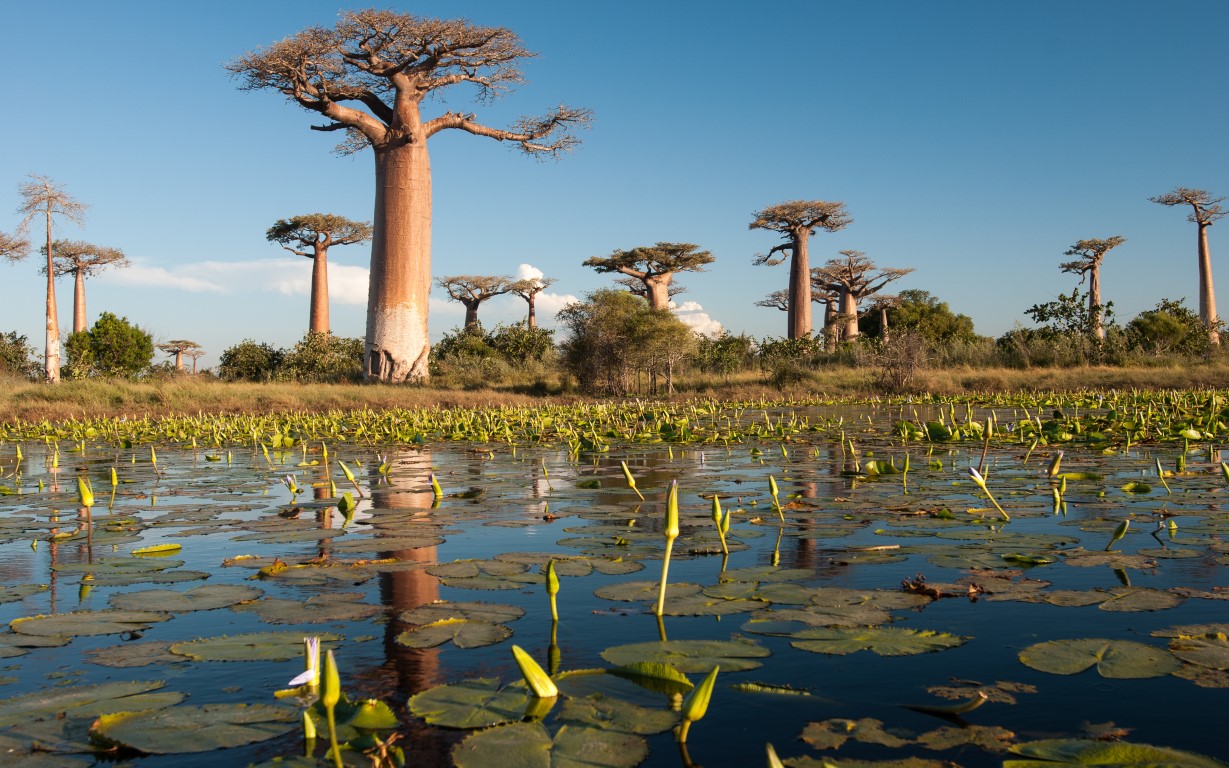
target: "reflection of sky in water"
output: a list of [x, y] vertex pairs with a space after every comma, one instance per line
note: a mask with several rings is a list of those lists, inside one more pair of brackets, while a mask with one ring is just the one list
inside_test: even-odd
[[[1004, 525], [979, 495], [964, 471], [980, 461], [981, 443], [902, 442], [889, 431], [897, 418], [914, 419], [914, 406], [899, 407], [798, 412], [806, 426], [782, 439], [668, 447], [664, 442], [570, 455], [566, 447], [443, 444], [423, 449], [389, 449], [387, 475], [380, 473], [376, 450], [330, 445], [330, 459], [346, 461], [364, 492], [361, 497], [332, 462], [337, 493], [352, 492], [359, 503], [349, 523], [330, 501], [318, 444], [304, 457], [300, 448], [264, 455], [248, 447], [215, 452], [157, 448], [162, 477], [155, 478], [145, 448], [118, 451], [90, 445], [85, 459], [62, 448], [59, 471], [49, 471], [42, 444], [25, 445], [20, 495], [0, 496], [0, 573], [5, 585], [52, 583], [53, 589], [0, 606], [0, 621], [38, 613], [104, 609], [112, 594], [224, 583], [255, 585], [269, 597], [300, 599], [331, 592], [353, 593], [386, 609], [390, 620], [273, 626], [295, 632], [336, 631], [349, 638], [337, 649], [347, 686], [361, 696], [391, 696], [399, 708], [407, 695], [429, 685], [482, 675], [516, 679], [507, 646], [513, 641], [544, 660], [550, 636], [548, 598], [532, 580], [491, 591], [448, 586], [424, 570], [314, 583], [252, 578], [256, 569], [222, 563], [243, 554], [295, 563], [326, 555], [349, 562], [388, 555], [377, 547], [350, 548], [367, 537], [442, 537], [444, 544], [396, 551], [400, 558], [443, 563], [515, 552], [640, 559], [645, 567], [636, 573], [562, 578], [558, 640], [564, 670], [606, 666], [599, 653], [609, 645], [656, 640], [657, 625], [641, 604], [600, 600], [591, 593], [600, 586], [658, 579], [665, 486], [678, 478], [684, 528], [670, 569], [671, 583], [718, 584], [722, 566], [708, 514], [714, 491], [733, 515], [729, 569], [769, 565], [776, 549], [781, 567], [812, 569], [809, 586], [892, 591], [921, 572], [931, 584], [953, 583], [977, 565], [1002, 567], [1004, 555], [1081, 547], [1102, 554], [1118, 521], [1133, 514], [1132, 530], [1113, 549], [1129, 558], [1080, 568], [1062, 562], [1018, 572], [1014, 578], [1045, 579], [1053, 589], [1226, 588], [1219, 558], [1224, 480], [1203, 451], [1188, 456], [1189, 475], [1170, 478], [1171, 496], [1156, 482], [1154, 459], [1172, 467], [1174, 446], [1135, 448], [1124, 457], [1069, 446], [1062, 467], [1102, 478], [1068, 481], [1066, 515], [1054, 515], [1046, 469], [1052, 448], [1041, 447], [1023, 464], [1028, 447], [1004, 427], [1029, 415], [994, 409], [1007, 441], [992, 444], [986, 463], [989, 487], [1014, 519]], [[1163, 647], [1153, 630], [1220, 620], [1219, 601], [1192, 598], [1169, 610], [1139, 613], [954, 597], [894, 614], [893, 626], [949, 632], [973, 638], [956, 650], [909, 657], [827, 656], [796, 651], [786, 638], [754, 637], [774, 653], [761, 670], [726, 677], [812, 688], [812, 698], [744, 694], [720, 685], [707, 719], [692, 729], [691, 757], [699, 764], [758, 764], [764, 740], [791, 756], [805, 751], [796, 737], [807, 722], [833, 717], [875, 717], [894, 727], [923, 731], [941, 724], [895, 705], [929, 700], [924, 688], [953, 678], [1026, 681], [1039, 687], [1013, 707], [986, 705], [968, 720], [1006, 727], [1028, 737], [1075, 734], [1084, 720], [1137, 728], [1131, 740], [1216, 753], [1225, 749], [1195, 724], [1142, 716], [1153, 700], [1170, 698], [1187, 707], [1215, 706], [1219, 693], [1176, 678], [1115, 681], [1084, 674], [1067, 678], [1035, 672], [1015, 660], [1020, 649], [1044, 640], [1074, 637], [1126, 638]], [[113, 635], [77, 638], [62, 648], [41, 648], [7, 661], [0, 697], [58, 684], [153, 678], [191, 694], [190, 703], [265, 701], [301, 668], [299, 662], [209, 663], [115, 669], [84, 662], [81, 652], [126, 643], [269, 630], [255, 614], [221, 610], [178, 614], [130, 642]], [[512, 640], [488, 648], [419, 651], [396, 646], [399, 613], [434, 598], [510, 603], [526, 609]], [[209, 580], [82, 589], [81, 573], [54, 573], [51, 567], [130, 557], [131, 549], [162, 543], [182, 544], [168, 573], [205, 570]], [[720, 617], [665, 617], [670, 639], [727, 639], [741, 634], [747, 613]], [[48, 541], [52, 531], [78, 527], [75, 472], [87, 467], [99, 502], [93, 510], [93, 540]], [[854, 461], [902, 461], [909, 453], [909, 475], [857, 476]], [[445, 755], [448, 737], [415, 726], [411, 750]], [[676, 764], [669, 735], [652, 737], [650, 765]], [[768, 491], [768, 476], [777, 479], [789, 524], [782, 537]], [[917, 754], [861, 745], [842, 749], [841, 756], [887, 758]], [[739, 418], [771, 433], [782, 414], [746, 409]], [[214, 765], [217, 757], [138, 759], [140, 765]], [[1152, 537], [1158, 510], [1176, 516], [1177, 535]], [[962, 766], [997, 765], [1001, 759], [969, 749], [958, 756]], [[292, 753], [298, 748], [288, 739], [242, 755]], [[622, 478], [625, 459], [647, 500], [640, 502]], [[917, 418], [951, 417], [942, 406], [917, 405]], [[618, 691], [652, 707], [655, 697], [621, 683]], [[1155, 485], [1150, 495], [1122, 492], [1129, 479]], [[2, 484], [14, 487], [11, 450], [5, 449]], [[446, 495], [436, 504], [428, 482], [433, 471]], [[289, 472], [303, 490], [295, 498], [280, 480]], [[122, 481], [109, 508], [111, 466]], [[972, 578], [993, 585], [994, 574], [980, 572]], [[135, 532], [116, 521], [139, 520]]]

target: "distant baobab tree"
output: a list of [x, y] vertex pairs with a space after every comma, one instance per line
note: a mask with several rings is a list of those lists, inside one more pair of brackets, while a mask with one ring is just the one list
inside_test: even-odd
[[46, 257], [45, 273], [47, 277], [46, 310], [45, 376], [47, 383], [56, 384], [60, 379], [60, 339], [54, 282], [55, 270], [52, 260], [54, 251], [52, 232], [53, 217], [61, 216], [81, 225], [87, 206], [78, 201], [47, 177], [38, 175], [30, 175], [29, 180], [19, 185], [18, 192], [23, 201], [17, 210], [24, 215], [19, 230], [24, 233], [35, 218], [42, 217], [45, 222], [46, 242], [43, 252]]
[[[592, 267], [599, 273], [617, 272], [627, 277], [618, 282], [630, 286], [634, 292], [647, 298], [651, 309], [664, 310], [668, 308], [672, 281], [675, 273], [685, 271], [704, 271], [704, 267], [715, 260], [710, 251], [701, 251], [695, 244], [658, 242], [653, 246], [644, 246], [626, 250], [616, 250], [608, 257], [592, 257], [583, 262], [584, 266]], [[643, 287], [643, 293], [636, 287], [637, 280]]]
[[188, 340], [172, 340], [167, 342], [158, 344], [157, 348], [162, 351], [175, 358], [175, 367], [176, 371], [183, 371], [183, 357], [188, 356], [193, 357], [194, 363], [194, 374], [195, 372], [195, 359], [203, 354], [203, 351], [198, 343]]
[[[839, 293], [821, 282], [817, 272], [818, 268], [812, 268], [811, 302], [824, 305], [824, 320], [823, 333], [828, 351], [834, 351], [840, 334], [837, 325], [837, 309], [839, 298]], [[759, 306], [773, 308], [783, 312], [789, 312], [789, 289], [780, 289], [769, 294], [763, 299], [755, 303]]]
[[775, 205], [755, 213], [749, 229], [765, 229], [779, 233], [785, 241], [754, 260], [756, 264], [777, 265], [790, 258], [789, 306], [787, 313], [787, 338], [792, 339], [802, 338], [812, 333], [811, 308], [811, 272], [808, 256], [808, 240], [819, 228], [832, 232], [840, 230], [853, 221], [845, 211], [844, 202], [812, 201], [797, 200]]
[[266, 233], [266, 239], [271, 242], [277, 242], [285, 249], [297, 255], [312, 259], [313, 263], [309, 319], [309, 333], [330, 333], [327, 263], [327, 256], [330, 246], [357, 244], [369, 241], [373, 235], [371, 222], [357, 222], [335, 214], [314, 213], [277, 221]]
[[[74, 313], [73, 334], [88, 330], [86, 315], [85, 278], [93, 276], [110, 267], [125, 268], [131, 264], [122, 251], [118, 249], [98, 246], [81, 241], [57, 240], [52, 243], [55, 277], [74, 275]], [[46, 266], [40, 270], [45, 272]]]
[[538, 277], [540, 278], [528, 278], [516, 281], [510, 287], [510, 292], [515, 294], [522, 298], [528, 305], [527, 311], [526, 328], [531, 329], [537, 328], [536, 313], [536, 301], [537, 295], [556, 282], [557, 278]]
[[756, 306], [770, 308], [785, 312], [788, 312], [789, 304], [789, 293], [787, 289], [780, 289], [769, 294], [763, 299], [756, 302]]
[[1212, 269], [1208, 244], [1207, 229], [1217, 220], [1226, 215], [1220, 204], [1225, 197], [1213, 198], [1209, 192], [1199, 189], [1179, 187], [1164, 195], [1148, 198], [1153, 202], [1168, 206], [1189, 205], [1193, 208], [1187, 219], [1198, 226], [1199, 315], [1208, 332], [1210, 342], [1214, 345], [1220, 345], [1219, 320], [1216, 307]]
[[890, 341], [890, 332], [888, 310], [900, 306], [901, 302], [901, 297], [896, 295], [885, 295], [879, 294], [874, 297], [874, 301], [868, 308], [868, 313], [875, 313], [879, 315], [880, 339], [884, 342]]
[[843, 340], [852, 340], [858, 336], [858, 301], [877, 293], [887, 284], [916, 271], [911, 268], [879, 268], [862, 252], [854, 250], [841, 250], [843, 258], [830, 260], [816, 271], [817, 279], [838, 291], [840, 295], [840, 315], [839, 322], [843, 323], [842, 336]]
[[474, 87], [480, 104], [499, 96], [524, 82], [519, 62], [534, 55], [511, 30], [479, 26], [464, 20], [436, 20], [385, 10], [344, 11], [334, 28], [312, 27], [228, 63], [227, 69], [242, 80], [242, 90], [275, 90], [305, 109], [323, 115], [327, 121], [313, 130], [346, 132], [340, 151], [355, 152], [370, 146], [375, 156], [375, 198], [364, 371], [366, 380], [386, 382], [425, 380], [429, 375], [428, 301], [431, 285], [432, 182], [427, 140], [442, 132], [455, 130], [512, 144], [530, 155], [558, 155], [579, 143], [567, 129], [589, 124], [589, 111], [561, 105], [543, 116], [521, 117], [509, 130], [497, 129], [477, 121], [475, 115], [450, 111], [426, 120], [421, 109], [424, 99], [442, 103], [446, 89], [466, 83]]
[[29, 240], [17, 235], [0, 232], [0, 257], [10, 261], [20, 261], [29, 253]]
[[478, 309], [483, 302], [495, 297], [512, 291], [514, 283], [510, 277], [499, 276], [457, 275], [437, 279], [437, 284], [447, 292], [450, 298], [463, 304], [466, 310], [464, 328], [469, 329], [478, 325]]
[[1064, 255], [1080, 257], [1076, 260], [1059, 265], [1063, 272], [1081, 275], [1081, 284], [1085, 278], [1089, 281], [1088, 312], [1091, 333], [1097, 338], [1103, 341], [1105, 337], [1103, 306], [1101, 300], [1100, 268], [1103, 260], [1109, 251], [1126, 241], [1126, 237], [1115, 236], [1104, 239], [1088, 239], [1079, 241], [1065, 252]]

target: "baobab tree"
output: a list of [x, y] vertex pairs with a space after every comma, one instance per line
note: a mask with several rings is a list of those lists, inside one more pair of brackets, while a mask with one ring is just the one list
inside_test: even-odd
[[808, 240], [819, 228], [832, 232], [840, 230], [853, 221], [845, 211], [844, 202], [812, 201], [797, 200], [775, 205], [755, 213], [749, 229], [764, 229], [780, 233], [785, 242], [773, 247], [768, 253], [756, 257], [755, 264], [778, 265], [788, 257], [790, 261], [789, 306], [787, 313], [787, 338], [792, 339], [802, 338], [812, 333], [811, 312], [811, 272], [808, 256]]
[[[55, 277], [74, 275], [74, 312], [73, 333], [86, 331], [88, 327], [86, 316], [85, 278], [93, 276], [110, 267], [128, 267], [130, 263], [122, 251], [118, 249], [99, 246], [81, 241], [57, 240], [52, 243]], [[46, 271], [45, 266], [40, 271]]]
[[437, 280], [437, 284], [447, 292], [450, 298], [463, 304], [466, 310], [464, 328], [469, 329], [478, 326], [478, 309], [483, 302], [500, 295], [511, 292], [515, 283], [509, 276], [498, 276], [458, 275], [444, 277]]
[[314, 213], [277, 221], [266, 233], [266, 240], [276, 242], [291, 253], [312, 259], [313, 264], [309, 319], [309, 333], [330, 333], [327, 263], [327, 256], [330, 246], [357, 244], [369, 241], [372, 235], [372, 226], [370, 222], [357, 222], [335, 214]]
[[[837, 324], [837, 308], [839, 300], [839, 292], [824, 284], [817, 273], [818, 268], [812, 268], [811, 301], [824, 307], [824, 320], [823, 331], [827, 351], [834, 351], [840, 334]], [[773, 308], [786, 313], [789, 309], [789, 289], [782, 289], [769, 294], [763, 299], [755, 303], [759, 306]]]
[[537, 328], [536, 313], [536, 301], [537, 295], [556, 282], [557, 278], [537, 277], [518, 280], [511, 285], [509, 290], [526, 301], [528, 307], [527, 311], [526, 328], [531, 329]]
[[29, 241], [17, 235], [12, 235], [4, 232], [0, 232], [0, 257], [13, 262], [22, 260], [28, 254], [29, 248]]
[[1220, 204], [1225, 197], [1214, 198], [1206, 190], [1179, 187], [1168, 193], [1148, 199], [1153, 202], [1167, 206], [1190, 205], [1193, 209], [1187, 220], [1197, 224], [1198, 232], [1199, 308], [1200, 319], [1207, 328], [1210, 342], [1214, 345], [1219, 345], [1219, 319], [1216, 308], [1212, 270], [1206, 230], [1217, 220], [1226, 215]]
[[52, 260], [54, 251], [52, 233], [54, 216], [62, 216], [79, 225], [83, 223], [86, 207], [45, 176], [31, 175], [28, 180], [19, 185], [18, 192], [23, 201], [17, 212], [24, 214], [19, 228], [23, 233], [37, 216], [45, 219], [46, 244], [43, 251], [46, 256], [45, 273], [47, 277], [46, 308], [45, 376], [47, 383], [56, 384], [60, 379], [60, 339], [54, 281], [55, 271]]
[[195, 359], [204, 353], [200, 345], [192, 340], [171, 340], [167, 342], [156, 345], [158, 349], [175, 358], [175, 367], [176, 371], [183, 372], [183, 356], [188, 356], [193, 357], [194, 363], [194, 373], [195, 371]]
[[192, 359], [192, 374], [197, 375], [197, 363], [199, 358], [203, 357], [205, 353], [203, 349], [198, 348], [194, 349], [184, 350], [183, 355]]
[[[632, 277], [622, 277], [614, 279], [616, 284], [622, 286], [634, 295], [648, 300], [649, 296], [649, 290], [643, 281], [637, 279]], [[672, 282], [667, 289], [667, 308], [669, 300], [678, 295], [688, 292], [687, 287]]]
[[888, 311], [901, 305], [901, 297], [896, 295], [884, 295], [880, 294], [875, 296], [874, 301], [868, 309], [868, 313], [873, 313], [878, 315], [880, 333], [879, 338], [885, 343], [890, 340], [890, 332]]
[[[609, 257], [592, 257], [583, 262], [584, 266], [592, 267], [599, 273], [619, 273], [627, 277], [619, 282], [633, 288], [633, 292], [648, 298], [650, 309], [663, 310], [668, 308], [670, 296], [678, 292], [671, 293], [671, 284], [675, 273], [683, 271], [704, 271], [704, 266], [715, 260], [710, 252], [698, 250], [699, 246], [693, 244], [659, 242], [653, 246], [636, 247], [629, 250], [615, 250]], [[636, 280], [643, 286], [643, 292], [634, 286]]]
[[1079, 257], [1076, 261], [1062, 263], [1060, 267], [1063, 272], [1081, 275], [1081, 284], [1086, 278], [1089, 283], [1088, 310], [1091, 333], [1102, 342], [1105, 338], [1103, 310], [1101, 300], [1100, 268], [1103, 260], [1109, 251], [1126, 241], [1126, 237], [1114, 236], [1106, 239], [1088, 239], [1079, 241], [1065, 252], [1064, 255]]
[[862, 299], [878, 293], [885, 285], [913, 272], [913, 268], [879, 268], [862, 252], [854, 250], [841, 250], [842, 258], [829, 260], [824, 266], [816, 270], [817, 279], [840, 293], [840, 322], [843, 322], [842, 339], [851, 340], [859, 336], [857, 303]]
[[368, 381], [398, 382], [428, 378], [428, 300], [431, 284], [431, 240], [432, 192], [428, 139], [452, 129], [512, 144], [530, 155], [559, 155], [578, 144], [568, 129], [589, 123], [589, 111], [561, 105], [543, 116], [523, 117], [509, 129], [494, 128], [478, 121], [474, 114], [448, 111], [426, 120], [421, 107], [425, 99], [443, 103], [445, 90], [466, 83], [476, 88], [478, 102], [500, 96], [523, 81], [519, 61], [534, 54], [507, 28], [479, 26], [464, 20], [433, 20], [391, 11], [370, 9], [343, 12], [334, 28], [310, 27], [266, 48], [247, 53], [226, 66], [246, 90], [275, 90], [305, 109], [325, 116], [327, 123], [311, 127], [320, 131], [345, 131], [348, 137], [339, 148], [342, 152], [372, 148], [375, 159], [375, 196], [364, 371]]

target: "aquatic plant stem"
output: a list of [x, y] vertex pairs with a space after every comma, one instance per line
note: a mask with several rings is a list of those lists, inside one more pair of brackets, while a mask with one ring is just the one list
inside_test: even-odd
[[661, 617], [664, 611], [664, 604], [667, 586], [668, 572], [671, 555], [674, 541], [672, 538], [667, 538], [662, 568], [661, 580], [658, 599], [655, 612], [656, 616]]

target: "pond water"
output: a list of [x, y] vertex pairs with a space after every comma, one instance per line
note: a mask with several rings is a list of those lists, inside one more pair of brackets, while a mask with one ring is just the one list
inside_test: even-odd
[[[737, 412], [738, 423], [769, 425], [728, 443], [651, 444], [596, 440], [590, 447], [445, 442], [371, 447], [316, 441], [276, 450], [253, 444], [194, 449], [168, 442], [146, 445], [24, 443], [20, 466], [12, 443], [3, 446], [0, 510], [0, 622], [13, 626], [0, 640], [0, 765], [111, 765], [116, 755], [85, 753], [97, 715], [138, 709], [128, 731], [107, 724], [92, 738], [144, 748], [117, 754], [134, 767], [244, 765], [286, 757], [285, 765], [305, 765], [297, 699], [273, 697], [303, 670], [301, 637], [327, 636], [350, 699], [381, 699], [392, 708], [409, 765], [502, 765], [544, 731], [562, 754], [564, 726], [618, 765], [763, 765], [766, 742], [791, 766], [914, 758], [973, 766], [1001, 765], [1008, 746], [1045, 739], [1118, 738], [1229, 759], [1229, 745], [1202, 714], [1224, 708], [1229, 664], [1226, 498], [1219, 452], [1202, 442], [1067, 442], [1031, 448], [1034, 423], [1013, 409], [997, 408], [992, 440], [973, 439], [990, 411], [949, 412], [945, 424], [966, 427], [949, 441], [900, 429], [899, 418], [922, 429], [943, 411], [868, 406]], [[562, 696], [540, 723], [480, 732], [427, 723], [461, 716], [439, 703], [476, 678], [469, 702], [524, 695], [510, 648], [515, 643], [558, 676]], [[669, 688], [599, 672], [637, 661], [668, 660], [698, 684], [715, 662], [722, 665], [707, 713], [691, 726], [685, 749], [675, 744]], [[246, 745], [195, 753], [200, 722], [228, 721], [218, 738], [233, 739], [240, 705], [276, 707]], [[674, 544], [664, 617], [655, 616], [668, 485], [677, 479], [682, 533]], [[541, 567], [552, 558], [559, 573], [558, 622], [553, 628]], [[730, 515], [727, 557], [710, 514], [714, 492]], [[77, 474], [90, 477], [97, 502], [87, 515], [78, 503]], [[981, 690], [990, 700], [959, 716], [926, 710], [974, 700]], [[1006, 519], [969, 477], [979, 464]], [[471, 602], [513, 607], [491, 619]], [[129, 732], [165, 732], [155, 749]], [[162, 556], [132, 553], [155, 545], [181, 545]], [[346, 515], [333, 496], [347, 492], [358, 502]], [[501, 720], [475, 702], [475, 724]], [[146, 682], [123, 692], [94, 685]], [[624, 460], [645, 500], [625, 482]], [[1048, 470], [1060, 446], [1065, 454], [1053, 477]], [[453, 631], [460, 640], [423, 648]], [[370, 764], [351, 752], [346, 764]]]

